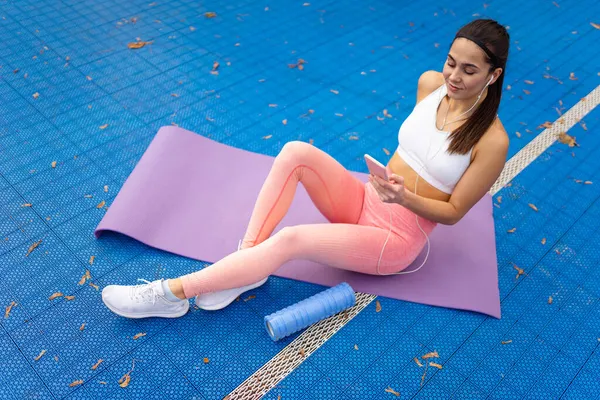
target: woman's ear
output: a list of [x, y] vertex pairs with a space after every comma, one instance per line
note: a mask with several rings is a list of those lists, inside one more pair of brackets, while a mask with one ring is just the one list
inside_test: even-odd
[[493, 73], [494, 80], [493, 83], [497, 82], [496, 81], [499, 77], [502, 74], [503, 70], [502, 68], [496, 68]]

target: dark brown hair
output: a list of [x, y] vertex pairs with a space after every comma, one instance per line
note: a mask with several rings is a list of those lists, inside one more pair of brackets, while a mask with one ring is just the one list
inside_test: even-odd
[[474, 113], [467, 119], [465, 123], [451, 133], [448, 153], [466, 154], [479, 140], [493, 123], [498, 111], [501, 98], [504, 78], [509, 49], [509, 34], [503, 26], [491, 19], [477, 19], [460, 28], [452, 43], [459, 37], [464, 37], [471, 40], [480, 46], [486, 47], [491, 56], [486, 53], [486, 60], [490, 66], [489, 73], [498, 68], [502, 68], [502, 72], [496, 81], [488, 87], [488, 92], [483, 102], [476, 108]]

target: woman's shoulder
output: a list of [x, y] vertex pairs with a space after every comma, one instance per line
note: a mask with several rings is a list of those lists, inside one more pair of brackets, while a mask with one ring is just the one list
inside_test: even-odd
[[485, 149], [486, 154], [488, 151], [497, 152], [499, 151], [502, 152], [507, 150], [509, 146], [509, 136], [501, 121], [497, 116], [491, 125], [480, 139], [475, 147], [475, 150], [480, 149]]
[[430, 94], [444, 84], [444, 79], [442, 73], [433, 70], [429, 70], [422, 73], [418, 80], [417, 97], [417, 103], [419, 102]]

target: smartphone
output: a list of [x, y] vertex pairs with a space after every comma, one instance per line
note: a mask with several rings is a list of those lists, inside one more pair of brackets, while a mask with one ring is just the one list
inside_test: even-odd
[[389, 180], [386, 169], [381, 163], [369, 155], [365, 153], [364, 158], [366, 163], [369, 171], [371, 175], [377, 176], [387, 181]]

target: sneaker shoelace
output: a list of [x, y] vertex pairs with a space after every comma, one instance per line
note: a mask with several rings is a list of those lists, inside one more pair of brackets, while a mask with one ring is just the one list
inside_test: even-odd
[[142, 300], [142, 302], [152, 302], [153, 306], [155, 304], [156, 300], [159, 295], [152, 283], [146, 280], [138, 278], [138, 281], [144, 282], [144, 284], [136, 285], [130, 288], [130, 298], [137, 301]]

